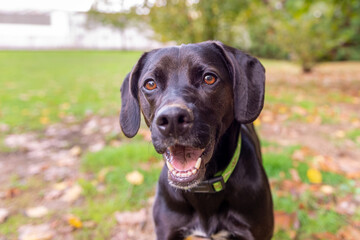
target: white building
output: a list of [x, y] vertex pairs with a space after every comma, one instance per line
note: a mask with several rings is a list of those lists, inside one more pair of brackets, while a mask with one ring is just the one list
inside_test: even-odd
[[[126, 28], [122, 33], [117, 29], [105, 26], [87, 27], [87, 19], [86, 10], [80, 11], [75, 11], [67, 9], [56, 9], [56, 5], [49, 9], [39, 9], [35, 10], [23, 9], [3, 9], [4, 5], [0, 7], [0, 49], [40, 49], [63, 48], [116, 49], [147, 49], [161, 47], [161, 43], [151, 40], [152, 32], [150, 29], [141, 30], [141, 32], [136, 28]], [[88, 9], [90, 6], [88, 1], [81, 1], [89, 5], [86, 7], [82, 6], [81, 9]]]

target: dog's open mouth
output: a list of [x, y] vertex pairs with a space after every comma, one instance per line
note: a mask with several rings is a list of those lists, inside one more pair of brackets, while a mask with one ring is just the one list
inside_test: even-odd
[[176, 187], [183, 188], [189, 188], [195, 185], [200, 181], [199, 177], [201, 169], [204, 165], [204, 162], [202, 158], [205, 154], [205, 150], [187, 146], [175, 145], [168, 148], [165, 153], [166, 164], [168, 169], [168, 177], [171, 184]]

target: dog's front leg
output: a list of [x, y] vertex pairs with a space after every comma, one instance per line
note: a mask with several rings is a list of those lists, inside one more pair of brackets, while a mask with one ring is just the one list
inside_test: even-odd
[[157, 239], [158, 240], [184, 240], [185, 235], [183, 230], [181, 230], [181, 224], [179, 221], [181, 218], [181, 216], [177, 217], [178, 214], [175, 214], [165, 205], [164, 200], [162, 197], [157, 196], [155, 202], [153, 210], [153, 214]]

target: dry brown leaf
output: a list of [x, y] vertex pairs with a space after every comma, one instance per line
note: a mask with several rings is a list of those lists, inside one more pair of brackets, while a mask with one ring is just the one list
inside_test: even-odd
[[4, 222], [5, 222], [9, 215], [10, 214], [8, 210], [4, 208], [0, 208], [0, 224]]
[[48, 213], [49, 212], [47, 208], [43, 206], [37, 206], [39, 207], [29, 208], [25, 211], [26, 216], [32, 218], [40, 218], [46, 216]]
[[320, 191], [325, 194], [328, 195], [329, 195], [333, 194], [335, 190], [332, 186], [328, 185], [323, 185], [322, 187], [321, 185]]
[[43, 224], [39, 225], [25, 225], [20, 227], [19, 230], [19, 240], [48, 240], [53, 238], [54, 236], [54, 232], [49, 224]]
[[331, 233], [327, 232], [322, 232], [324, 233], [316, 233], [312, 235], [314, 239], [319, 240], [338, 240], [337, 236]]
[[144, 177], [141, 173], [137, 171], [134, 171], [129, 173], [125, 176], [127, 181], [133, 185], [141, 185], [144, 181]]
[[76, 145], [77, 146], [72, 147], [69, 152], [70, 152], [70, 155], [76, 157], [80, 156], [82, 152], [82, 151], [81, 147]]
[[114, 168], [112, 167], [104, 167], [106, 168], [102, 168], [99, 172], [97, 176], [97, 178], [100, 183], [104, 183], [105, 181], [106, 176], [109, 172], [113, 171]]
[[17, 188], [11, 188], [7, 190], [5, 196], [6, 194], [6, 198], [13, 198], [17, 196], [21, 193], [21, 190]]
[[57, 183], [56, 182], [53, 186], [53, 189], [60, 191], [67, 189], [69, 186], [69, 182], [65, 181]]
[[75, 185], [66, 190], [64, 194], [61, 198], [62, 201], [71, 203], [72, 202], [73, 202], [79, 198], [82, 192], [82, 188], [78, 185]]
[[338, 238], [338, 239], [347, 240], [358, 240], [360, 235], [360, 228], [350, 225], [348, 225], [339, 230], [337, 234]]
[[297, 182], [301, 182], [301, 179], [296, 169], [290, 169], [290, 174], [292, 178], [293, 181]]
[[275, 232], [281, 230], [286, 230], [284, 231], [290, 230], [297, 227], [298, 223], [298, 221], [296, 213], [291, 213], [291, 214], [281, 211], [276, 211], [274, 212], [275, 224]]

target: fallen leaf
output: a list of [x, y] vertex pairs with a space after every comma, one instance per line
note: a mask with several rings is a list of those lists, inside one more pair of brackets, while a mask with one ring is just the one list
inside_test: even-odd
[[338, 237], [335, 235], [331, 233], [327, 232], [322, 232], [324, 233], [316, 233], [312, 235], [315, 238], [313, 239], [318, 239], [321, 240], [319, 239], [323, 240], [322, 239], [326, 240], [324, 239], [329, 240], [338, 240]]
[[20, 227], [19, 230], [19, 240], [48, 240], [53, 238], [54, 236], [54, 232], [49, 224], [43, 224], [39, 225], [25, 225]]
[[360, 235], [360, 228], [356, 226], [348, 225], [346, 226], [345, 226], [341, 229], [338, 231], [337, 235], [339, 239], [350, 240], [358, 240]]
[[49, 212], [47, 208], [43, 206], [37, 206], [39, 207], [30, 208], [25, 211], [26, 216], [30, 217], [31, 218], [40, 218], [48, 214], [48, 212]]
[[301, 149], [299, 150], [294, 151], [294, 152], [291, 157], [293, 160], [299, 161], [303, 162], [305, 159], [305, 155], [304, 153]]
[[340, 130], [336, 131], [334, 135], [336, 136], [334, 137], [340, 138], [344, 138], [346, 135], [344, 131]]
[[69, 182], [65, 181], [61, 182], [60, 182], [53, 185], [53, 187], [55, 190], [59, 190], [60, 191], [64, 190], [69, 186]]
[[70, 155], [76, 157], [81, 155], [82, 151], [81, 147], [79, 146], [75, 146], [71, 148], [69, 152], [70, 152]]
[[292, 178], [292, 180], [296, 182], [300, 182], [301, 180], [299, 175], [296, 169], [292, 168], [294, 169], [290, 169], [290, 174]]
[[323, 185], [322, 187], [321, 185], [320, 191], [325, 194], [328, 195], [330, 195], [334, 193], [334, 188], [332, 186], [328, 185]]
[[260, 118], [258, 118], [253, 122], [254, 126], [260, 126], [261, 125], [261, 121]]
[[13, 198], [17, 196], [21, 193], [20, 189], [16, 188], [11, 188], [7, 190], [6, 194], [6, 198]]
[[64, 194], [61, 198], [62, 201], [71, 203], [72, 202], [73, 202], [79, 198], [82, 192], [82, 188], [78, 185], [75, 185], [66, 190]]
[[141, 185], [144, 181], [144, 177], [141, 173], [137, 171], [132, 171], [134, 172], [131, 172], [127, 174], [126, 175], [126, 180], [133, 185]]
[[286, 230], [284, 231], [290, 230], [294, 228], [297, 228], [298, 223], [297, 214], [295, 213], [291, 213], [291, 214], [281, 211], [276, 211], [274, 212], [275, 224], [275, 232], [276, 232], [280, 230]]
[[4, 222], [5, 222], [9, 215], [10, 214], [8, 210], [3, 208], [0, 208], [0, 224]]
[[49, 118], [45, 116], [42, 116], [39, 121], [41, 121], [39, 122], [43, 125], [45, 125], [49, 123]]
[[105, 181], [106, 175], [113, 170], [113, 167], [107, 167], [102, 169], [101, 169], [98, 174], [97, 177], [97, 178], [100, 183], [104, 183]]
[[146, 211], [144, 208], [136, 212], [115, 212], [115, 217], [118, 224], [127, 224], [129, 225], [138, 224], [142, 223], [146, 221]]
[[310, 182], [313, 183], [317, 184], [322, 182], [322, 176], [319, 170], [318, 170], [314, 168], [309, 168], [307, 172], [307, 176]]
[[67, 220], [70, 226], [71, 225], [73, 227], [79, 229], [77, 228], [82, 228], [83, 225], [81, 220], [77, 217], [73, 215], [72, 215], [68, 217]]

